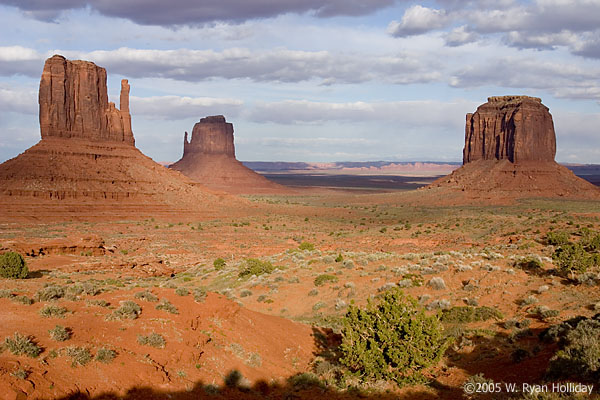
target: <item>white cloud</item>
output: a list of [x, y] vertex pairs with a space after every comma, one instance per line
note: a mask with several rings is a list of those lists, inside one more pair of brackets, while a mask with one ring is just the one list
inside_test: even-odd
[[462, 26], [455, 28], [449, 32], [444, 36], [446, 44], [452, 47], [459, 46], [477, 41], [480, 36], [475, 32], [468, 31], [466, 24]]
[[203, 97], [197, 98], [174, 96], [137, 97], [133, 96], [130, 98], [131, 104], [131, 114], [137, 116], [144, 116], [148, 119], [156, 119], [175, 120], [192, 118], [197, 119], [209, 115], [217, 115], [222, 114], [228, 116], [234, 116], [238, 115], [243, 105], [241, 100], [221, 98], [211, 98]]
[[280, 124], [320, 124], [333, 121], [354, 123], [359, 122], [393, 123], [403, 127], [410, 126], [428, 127], [433, 126], [446, 127], [450, 125], [459, 126], [464, 123], [463, 116], [476, 105], [472, 102], [461, 100], [451, 102], [429, 101], [405, 101], [369, 103], [365, 102], [340, 103], [314, 102], [304, 100], [289, 100], [279, 102], [258, 104], [250, 111], [249, 118], [256, 122], [272, 122]]
[[31, 114], [38, 115], [37, 91], [26, 88], [16, 88], [4, 85], [0, 83], [0, 112], [7, 112], [7, 111], [25, 114]]
[[406, 10], [400, 22], [396, 21], [393, 21], [389, 24], [387, 32], [393, 36], [398, 37], [403, 37], [420, 34], [445, 27], [450, 21], [449, 15], [443, 10], [432, 9], [418, 5], [414, 5]]

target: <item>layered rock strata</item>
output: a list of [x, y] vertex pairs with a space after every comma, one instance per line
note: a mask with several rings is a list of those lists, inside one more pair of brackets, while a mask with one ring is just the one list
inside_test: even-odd
[[52, 137], [88, 139], [94, 141], [102, 141], [121, 142], [134, 145], [134, 140], [131, 125], [131, 117], [129, 113], [129, 92], [130, 88], [127, 80], [122, 80], [121, 85], [120, 104], [121, 110], [117, 109], [114, 103], [108, 101], [105, 69], [97, 66], [93, 62], [81, 61], [70, 61], [59, 55], [55, 55], [46, 61], [43, 70], [39, 88], [39, 116], [41, 135], [42, 139]]
[[188, 132], [184, 133], [184, 144], [183, 157], [178, 161], [170, 166], [170, 168], [180, 171], [191, 179], [208, 187], [232, 193], [274, 193], [286, 191], [285, 187], [271, 182], [261, 175], [246, 167], [235, 158], [234, 135], [233, 124], [227, 122], [223, 115], [204, 117], [193, 127], [191, 138], [188, 142]]
[[541, 99], [527, 96], [502, 96], [488, 98], [488, 102], [478, 107], [475, 113], [466, 114], [465, 145], [463, 151], [463, 166], [450, 174], [437, 180], [427, 187], [429, 189], [440, 188], [442, 192], [455, 191], [461, 192], [462, 196], [477, 199], [498, 199], [536, 197], [600, 198], [600, 189], [575, 175], [569, 170], [554, 161], [556, 150], [556, 139], [552, 117], [547, 107], [541, 103]]
[[18, 156], [0, 165], [0, 217], [44, 218], [54, 216], [83, 219], [93, 216], [101, 218], [131, 217], [137, 215], [154, 215], [175, 210], [193, 210], [201, 213], [216, 209], [215, 205], [227, 201], [175, 171], [166, 169], [141, 153], [135, 146], [129, 110], [129, 83], [125, 80], [121, 81], [120, 110], [108, 100], [105, 69], [85, 61], [70, 61], [61, 56], [54, 56], [46, 61], [41, 79], [39, 96], [41, 141]]
[[501, 96], [488, 98], [488, 102], [478, 107], [475, 113], [468, 113], [466, 117], [465, 138], [465, 145], [463, 153], [463, 163], [479, 160], [508, 160], [514, 163], [526, 161], [554, 161], [556, 150], [556, 141], [552, 117], [548, 108], [541, 103], [541, 99], [527, 96]]

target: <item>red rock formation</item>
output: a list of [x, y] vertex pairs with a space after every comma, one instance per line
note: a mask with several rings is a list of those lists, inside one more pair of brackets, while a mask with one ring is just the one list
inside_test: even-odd
[[[537, 197], [600, 198], [600, 189], [586, 181], [574, 175], [571, 171], [555, 162], [556, 142], [552, 118], [547, 107], [542, 104], [540, 99], [526, 96], [503, 96], [489, 98], [487, 103], [480, 106], [474, 114], [466, 114], [465, 145], [463, 152], [463, 166], [450, 174], [437, 180], [426, 188], [431, 189], [438, 189], [440, 202], [444, 203], [459, 197], [490, 201], [529, 197]], [[460, 193], [458, 197], [450, 195], [451, 192]]]
[[188, 132], [184, 133], [184, 149], [183, 156], [180, 160], [173, 164], [169, 168], [175, 169], [194, 180], [208, 187], [233, 193], [278, 193], [288, 191], [285, 187], [271, 182], [261, 175], [246, 167], [235, 158], [235, 151], [233, 133], [233, 124], [226, 122], [225, 117], [220, 115], [203, 118], [194, 125], [191, 139], [188, 143]]
[[124, 142], [133, 145], [134, 140], [131, 128], [131, 118], [129, 112], [129, 86], [126, 79], [122, 81], [121, 96], [121, 110], [117, 109], [114, 103], [108, 101], [106, 78], [106, 70], [90, 62], [84, 61], [70, 61], [59, 55], [55, 55], [47, 60], [44, 66], [39, 89], [39, 101], [40, 111], [39, 116], [42, 139], [51, 137], [76, 138], [98, 141]]
[[202, 214], [215, 212], [217, 203], [238, 202], [210, 192], [176, 171], [169, 170], [146, 157], [135, 147], [129, 111], [129, 85], [126, 79], [122, 81], [120, 110], [107, 100], [106, 70], [88, 61], [70, 61], [61, 56], [54, 56], [46, 61], [41, 79], [39, 92], [41, 141], [18, 156], [0, 165], [0, 218], [52, 218], [127, 218], [137, 215], [158, 215], [176, 210]]
[[479, 160], [501, 160], [505, 159], [515, 163], [525, 161], [554, 161], [556, 150], [556, 141], [552, 117], [549, 112], [548, 108], [541, 103], [541, 99], [527, 96], [501, 96], [488, 98], [488, 102], [478, 107], [474, 114], [469, 113], [466, 117], [465, 140], [465, 145], [463, 153], [463, 163]]

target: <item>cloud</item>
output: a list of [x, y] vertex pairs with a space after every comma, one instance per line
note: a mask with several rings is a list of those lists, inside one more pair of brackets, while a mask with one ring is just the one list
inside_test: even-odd
[[427, 32], [445, 27], [450, 21], [449, 15], [443, 10], [432, 9], [418, 5], [414, 5], [406, 10], [400, 22], [396, 21], [392, 21], [388, 27], [387, 32], [393, 36], [398, 37], [403, 37], [421, 34]]
[[1, 112], [15, 112], [23, 114], [29, 114], [38, 115], [38, 108], [37, 91], [35, 90], [23, 88], [14, 88], [6, 86], [0, 83], [0, 108]]
[[503, 57], [489, 60], [485, 63], [466, 67], [456, 72], [450, 79], [450, 84], [455, 87], [470, 88], [482, 86], [489, 86], [522, 89], [540, 89], [549, 91], [557, 97], [568, 97], [573, 94], [577, 98], [581, 98], [585, 92], [593, 99], [600, 99], [596, 97], [600, 88], [600, 67], [591, 67], [579, 64], [551, 61], [543, 61], [537, 58], [517, 57]]
[[63, 11], [87, 7], [106, 16], [124, 18], [142, 25], [160, 25], [165, 26], [188, 25], [201, 25], [217, 21], [240, 22], [252, 19], [273, 17], [288, 13], [304, 14], [311, 13], [319, 17], [352, 16], [368, 15], [376, 11], [393, 5], [397, 0], [276, 0], [173, 0], [169, 1], [157, 0], [0, 0], [0, 4], [17, 7], [31, 17], [46, 21], [55, 20]]
[[402, 126], [424, 127], [437, 126], [460, 125], [464, 122], [462, 116], [475, 106], [472, 102], [464, 101], [445, 102], [437, 101], [413, 101], [379, 102], [370, 103], [364, 102], [341, 103], [319, 102], [313, 102], [305, 100], [285, 100], [287, 101], [257, 104], [250, 112], [249, 119], [255, 122], [270, 122], [280, 124], [320, 124], [333, 121], [350, 123], [369, 122], [393, 123]]
[[40, 76], [41, 74], [43, 64], [40, 63], [44, 58], [44, 56], [32, 49], [19, 46], [7, 46], [3, 47], [0, 47], [0, 75], [7, 76], [19, 74], [30, 76]]
[[350, 83], [359, 83], [378, 80], [384, 82], [403, 84], [434, 81], [440, 79], [440, 73], [435, 69], [408, 55], [403, 54], [365, 57], [365, 54], [334, 53], [326, 51], [304, 51], [283, 49], [261, 50], [254, 50], [243, 48], [231, 48], [220, 51], [180, 49], [176, 50], [155, 50], [120, 48], [116, 50], [106, 51], [81, 52], [67, 51], [62, 53], [69, 58], [79, 58], [91, 60], [104, 67], [110, 72], [137, 78], [147, 77], [172, 79], [193, 82], [217, 78], [230, 79], [248, 79], [258, 82], [298, 82], [314, 80], [321, 80], [321, 84]]
[[243, 105], [242, 100], [219, 98], [197, 98], [173, 96], [167, 96], [147, 97], [145, 98], [132, 96], [130, 99], [131, 103], [131, 113], [135, 116], [142, 115], [149, 119], [154, 119], [175, 120], [192, 118], [197, 119], [209, 115], [217, 115], [222, 114], [228, 116], [237, 116], [240, 112]]
[[453, 29], [453, 30], [445, 35], [445, 42], [447, 46], [454, 47], [459, 46], [477, 41], [479, 39], [479, 35], [477, 33], [469, 31], [465, 25]]

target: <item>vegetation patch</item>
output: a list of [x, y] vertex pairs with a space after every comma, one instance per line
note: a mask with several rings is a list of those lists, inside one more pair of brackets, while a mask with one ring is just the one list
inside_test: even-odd
[[339, 279], [337, 276], [326, 274], [321, 274], [315, 278], [314, 283], [315, 286], [321, 286], [327, 283], [335, 283], [339, 281]]
[[115, 359], [117, 355], [116, 351], [108, 348], [102, 347], [97, 350], [97, 352], [95, 358], [96, 361], [104, 363], [108, 363], [107, 364], [111, 362]]
[[28, 268], [24, 259], [19, 253], [13, 252], [8, 252], [0, 255], [0, 277], [6, 278], [17, 279], [26, 279], [29, 273]]
[[478, 307], [464, 306], [456, 306], [449, 309], [443, 310], [440, 317], [440, 320], [445, 323], [468, 323], [491, 320], [489, 319], [499, 320], [503, 318], [502, 313], [497, 309], [485, 306]]
[[60, 325], [56, 325], [53, 329], [49, 330], [49, 333], [52, 340], [57, 341], [65, 341], [71, 338], [71, 333], [69, 329], [64, 327]]
[[364, 381], [390, 380], [400, 385], [416, 383], [425, 381], [423, 372], [438, 363], [452, 340], [443, 333], [443, 326], [436, 315], [427, 316], [416, 300], [403, 294], [401, 290], [396, 288], [388, 291], [383, 294], [378, 304], [374, 304], [370, 298], [365, 310], [351, 305], [342, 321], [341, 363], [347, 367], [351, 374]]
[[146, 345], [157, 348], [164, 348], [166, 344], [165, 340], [161, 335], [156, 333], [153, 333], [147, 336], [139, 335], [138, 335], [137, 339], [138, 343], [142, 345]]
[[146, 291], [138, 292], [134, 294], [134, 298], [145, 301], [152, 302], [158, 302], [159, 300], [160, 299], [149, 291], [147, 289]]
[[41, 316], [45, 317], [46, 318], [64, 318], [66, 313], [69, 311], [65, 308], [65, 307], [53, 305], [45, 305], [45, 306], [41, 308], [39, 312]]
[[164, 298], [165, 299], [162, 299], [160, 303], [156, 305], [155, 309], [168, 312], [172, 314], [179, 314], [178, 310], [168, 299]]
[[84, 366], [92, 360], [92, 355], [87, 347], [83, 347], [71, 346], [66, 349], [66, 355], [72, 358], [72, 367], [80, 366]]
[[239, 273], [239, 277], [246, 277], [254, 275], [257, 276], [264, 274], [272, 273], [275, 269], [275, 268], [270, 261], [262, 261], [258, 259], [253, 258], [249, 258], [245, 260], [245, 268]]
[[13, 354], [18, 356], [21, 355], [25, 355], [34, 358], [38, 356], [42, 352], [42, 348], [35, 343], [32, 338], [21, 334], [16, 331], [12, 337], [6, 337], [4, 341], [3, 347], [8, 350]]
[[137, 319], [141, 313], [142, 309], [138, 304], [132, 301], [128, 300], [129, 301], [124, 301], [120, 303], [120, 307], [106, 317], [108, 321], [109, 320]]

